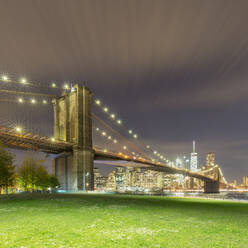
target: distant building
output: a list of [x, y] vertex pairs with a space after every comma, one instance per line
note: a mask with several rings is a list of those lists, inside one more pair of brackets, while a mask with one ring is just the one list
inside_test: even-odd
[[236, 188], [237, 184], [237, 180], [234, 180], [233, 183], [233, 184]]
[[206, 159], [206, 168], [208, 169], [214, 166], [215, 164], [215, 153], [213, 152], [209, 152], [208, 154], [207, 152]]
[[195, 141], [193, 141], [193, 152], [191, 154], [190, 169], [192, 171], [197, 171], [198, 165], [197, 156], [195, 144]]
[[247, 187], [248, 185], [248, 177], [246, 176], [244, 176], [243, 179], [243, 186]]
[[108, 177], [104, 176], [101, 175], [98, 168], [94, 168], [94, 189], [97, 190], [105, 190], [106, 188], [107, 181]]

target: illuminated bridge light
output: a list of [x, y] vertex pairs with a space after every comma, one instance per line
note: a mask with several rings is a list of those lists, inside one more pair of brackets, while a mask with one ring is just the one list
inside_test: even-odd
[[123, 146], [123, 149], [126, 150], [128, 148], [125, 146]]
[[15, 130], [20, 133], [22, 130], [22, 128], [20, 127], [16, 127]]
[[25, 78], [23, 78], [19, 81], [24, 84], [28, 82], [27, 81]]
[[115, 139], [112, 141], [115, 143], [117, 143], [117, 140]]
[[108, 108], [106, 107], [105, 106], [103, 110], [105, 111], [103, 112], [108, 112]]
[[102, 132], [102, 135], [105, 136], [106, 136], [106, 132]]
[[51, 87], [56, 88], [56, 83], [52, 83], [51, 86]]
[[99, 131], [99, 128], [96, 128], [96, 131]]
[[145, 147], [148, 149], [151, 147], [148, 145]]
[[110, 117], [113, 119], [115, 119], [115, 114], [111, 114]]
[[128, 134], [132, 134], [132, 130], [127, 131], [130, 133]]
[[36, 103], [36, 100], [35, 99], [31, 99], [31, 103], [34, 104]]
[[55, 142], [55, 138], [53, 136], [51, 139], [52, 142]]
[[101, 104], [100, 100], [96, 99], [98, 100], [95, 100], [95, 102], [98, 106], [99, 105]]
[[157, 151], [152, 152], [155, 154], [157, 154]]
[[123, 122], [121, 120], [117, 120], [117, 123], [120, 124]]
[[137, 134], [135, 134], [132, 136], [136, 139], [138, 137]]
[[47, 100], [43, 100], [43, 104], [47, 104]]
[[112, 137], [110, 136], [108, 136], [108, 139], [112, 139]]
[[68, 84], [64, 84], [63, 88], [67, 90], [69, 89], [69, 85]]
[[19, 103], [23, 103], [25, 101], [21, 98], [19, 98], [18, 101]]
[[2, 78], [3, 81], [8, 81], [8, 77], [5, 75], [3, 75]]
[[107, 149], [106, 149], [103, 150], [105, 154], [107, 151]]

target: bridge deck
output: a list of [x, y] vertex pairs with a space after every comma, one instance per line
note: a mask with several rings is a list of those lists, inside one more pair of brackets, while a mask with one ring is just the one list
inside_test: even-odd
[[[8, 128], [0, 127], [0, 142], [8, 147], [16, 149], [28, 150], [32, 150], [39, 151], [52, 154], [58, 154], [66, 152], [73, 152], [73, 144], [65, 142], [57, 141], [52, 141], [51, 138], [41, 136], [27, 133], [23, 134], [15, 133], [17, 132]], [[153, 162], [149, 160], [143, 158], [139, 158], [127, 155], [121, 153], [107, 152], [101, 151], [103, 150], [94, 146], [95, 156], [95, 160], [116, 161], [126, 161], [134, 163], [139, 167], [154, 170], [161, 171], [174, 174], [181, 174], [192, 177], [200, 179], [206, 181], [216, 181], [212, 178], [204, 175], [198, 172], [192, 172], [186, 169], [181, 169], [157, 162]]]

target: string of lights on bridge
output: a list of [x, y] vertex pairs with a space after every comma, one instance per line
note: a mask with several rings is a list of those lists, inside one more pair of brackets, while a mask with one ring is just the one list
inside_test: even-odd
[[[102, 109], [103, 112], [106, 113], [111, 120], [116, 122], [118, 125], [122, 125], [127, 131], [129, 135], [135, 139], [138, 139], [138, 134], [136, 133], [131, 129], [129, 129], [125, 126], [123, 124], [121, 120], [122, 119], [117, 118], [116, 114], [112, 113], [107, 106], [103, 106], [102, 102], [98, 99], [95, 99], [95, 104]], [[151, 149], [150, 145], [145, 145], [146, 147], [146, 149], [150, 150], [154, 153], [152, 154], [158, 157], [158, 159], [159, 159], [168, 163], [172, 163], [171, 161], [167, 160], [165, 156], [158, 152], [158, 151]]]
[[[4, 82], [9, 83], [13, 83], [23, 85], [29, 85], [43, 87], [45, 87], [43, 85], [36, 83], [38, 82], [34, 83], [33, 81], [26, 80], [28, 79], [24, 77], [20, 77], [20, 79], [18, 80], [13, 79], [6, 75], [7, 74], [2, 74], [2, 76], [0, 78], [1, 81]], [[50, 87], [51, 88], [57, 89], [70, 90], [71, 88], [69, 84], [68, 83], [64, 83], [64, 85], [62, 87], [58, 86], [55, 82], [51, 82]], [[45, 86], [46, 89], [48, 87], [46, 86]]]
[[[103, 112], [107, 114], [110, 119], [119, 125], [123, 126], [127, 131], [131, 138], [138, 139], [138, 134], [136, 133], [131, 129], [125, 126], [120, 118], [117, 118], [117, 115], [111, 112], [107, 106], [103, 106], [100, 100], [99, 99], [95, 99], [95, 104], [102, 109]], [[11, 78], [6, 74], [2, 74], [0, 78], [0, 81], [7, 83], [13, 83], [23, 85], [29, 85], [43, 87], [44, 89], [44, 86], [36, 82], [36, 83], [24, 77], [21, 77], [17, 80]], [[39, 104], [46, 105], [51, 102], [50, 101], [46, 99], [42, 99], [41, 102], [34, 98], [26, 99], [27, 98], [18, 97], [17, 102], [21, 104], [28, 103], [33, 104], [31, 105]], [[159, 152], [151, 148], [150, 145], [145, 145], [144, 143], [145, 148], [153, 153], [153, 157], [154, 156], [158, 157], [156, 158], [167, 163], [173, 165], [172, 161], [167, 160], [165, 156]], [[65, 83], [62, 87], [58, 85], [54, 82], [51, 82], [49, 89], [50, 88], [65, 90], [72, 90], [71, 86], [67, 83]], [[49, 88], [46, 85], [45, 88]], [[152, 160], [155, 161], [155, 159]], [[110, 137], [112, 136], [107, 136]]]
[[[118, 142], [118, 140], [113, 138], [112, 136], [108, 135], [106, 131], [99, 129], [101, 128], [96, 128], [97, 133], [103, 137], [104, 137], [109, 141], [115, 143], [113, 144], [117, 144]], [[133, 152], [131, 152], [132, 155], [134, 159], [138, 158], [141, 159], [145, 159], [137, 153]], [[122, 155], [126, 158], [129, 156], [126, 154], [121, 153], [123, 152], [119, 152], [118, 155]], [[129, 148], [125, 145], [121, 148], [125, 151], [129, 150], [127, 149]], [[108, 149], [106, 148], [102, 151], [104, 152], [108, 152]], [[153, 158], [152, 162], [156, 161]]]

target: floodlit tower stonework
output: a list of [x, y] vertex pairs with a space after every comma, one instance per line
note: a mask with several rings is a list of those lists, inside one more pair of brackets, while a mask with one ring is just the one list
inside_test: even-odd
[[53, 99], [54, 111], [54, 136], [55, 140], [73, 143], [73, 150], [72, 154], [63, 153], [54, 159], [54, 171], [60, 182], [62, 189], [75, 191], [80, 190], [93, 190], [94, 186], [94, 180], [93, 167], [94, 153], [92, 145], [92, 123], [91, 114], [92, 92], [87, 87], [83, 86], [75, 85], [69, 94], [68, 92], [57, 99]]
[[191, 153], [191, 157], [190, 170], [193, 171], [197, 171], [197, 163], [198, 165], [197, 159], [197, 155], [196, 150], [195, 141], [193, 141], [193, 152]]

